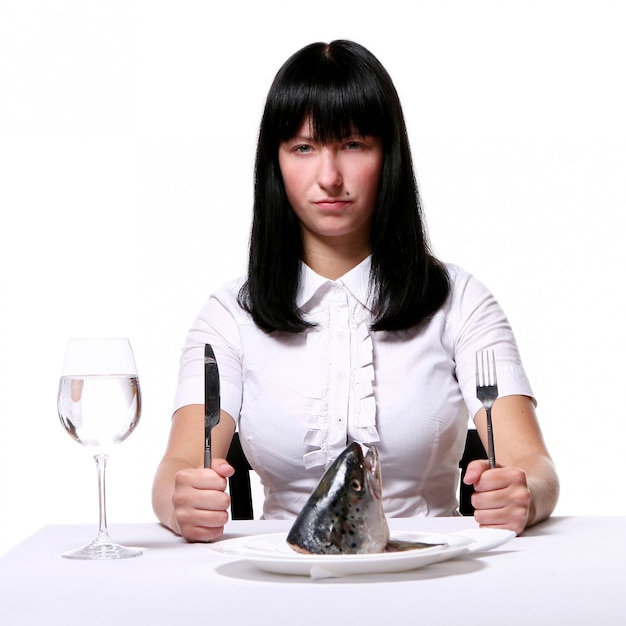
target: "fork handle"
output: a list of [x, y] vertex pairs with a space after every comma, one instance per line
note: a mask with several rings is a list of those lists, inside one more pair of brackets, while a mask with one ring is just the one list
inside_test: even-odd
[[492, 421], [491, 414], [491, 408], [486, 408], [487, 422], [488, 457], [489, 461], [489, 465], [492, 469], [496, 467], [495, 452], [493, 433]]

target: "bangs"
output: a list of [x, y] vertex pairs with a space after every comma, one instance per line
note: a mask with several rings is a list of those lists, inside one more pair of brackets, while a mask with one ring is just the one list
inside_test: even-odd
[[372, 76], [371, 68], [367, 68], [353, 58], [346, 62], [341, 57], [340, 50], [324, 50], [320, 55], [320, 49], [312, 46], [309, 55], [301, 55], [297, 63], [285, 65], [276, 82], [280, 87], [274, 98], [270, 97], [271, 109], [265, 119], [275, 128], [273, 134], [280, 143], [292, 139], [298, 132], [306, 119], [310, 120], [315, 140], [324, 143], [340, 140], [355, 134], [363, 136], [371, 135], [385, 137], [390, 129], [389, 109], [385, 104], [387, 97], [382, 91], [380, 82]]
[[326, 85], [317, 85], [293, 92], [288, 100], [283, 102], [283, 106], [275, 118], [278, 124], [277, 133], [280, 142], [290, 140], [297, 134], [305, 120], [310, 120], [314, 140], [323, 143], [339, 141], [353, 135], [368, 136], [366, 135], [384, 136], [386, 126], [383, 113], [378, 106], [372, 106], [364, 96], [363, 91], [352, 86]]

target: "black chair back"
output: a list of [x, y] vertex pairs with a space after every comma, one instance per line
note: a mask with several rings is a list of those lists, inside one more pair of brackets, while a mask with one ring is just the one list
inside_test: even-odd
[[239, 433], [235, 431], [227, 456], [227, 460], [235, 470], [234, 475], [228, 479], [231, 499], [231, 518], [234, 520], [240, 520], [253, 519], [253, 508], [251, 490], [250, 472], [252, 469], [242, 449], [239, 437]]
[[474, 514], [474, 508], [471, 503], [471, 497], [474, 492], [473, 485], [465, 485], [463, 481], [468, 465], [471, 461], [479, 459], [486, 459], [487, 455], [476, 429], [468, 429], [464, 452], [459, 464], [461, 471], [459, 493], [459, 510], [462, 515], [466, 516], [470, 516]]

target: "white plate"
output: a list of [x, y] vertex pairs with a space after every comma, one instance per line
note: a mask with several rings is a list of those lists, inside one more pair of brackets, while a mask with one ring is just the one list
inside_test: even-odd
[[210, 549], [221, 554], [244, 559], [259, 569], [273, 573], [308, 576], [315, 578], [361, 574], [398, 572], [420, 568], [430, 564], [450, 559], [470, 551], [479, 551], [493, 548], [508, 541], [515, 534], [508, 531], [486, 530], [481, 529], [476, 533], [473, 528], [472, 536], [467, 536], [461, 533], [443, 534], [404, 531], [390, 533], [393, 539], [446, 544], [427, 548], [398, 552], [389, 552], [373, 554], [341, 555], [309, 555], [296, 552], [289, 547], [286, 542], [287, 533], [280, 533], [224, 540], [211, 545]]

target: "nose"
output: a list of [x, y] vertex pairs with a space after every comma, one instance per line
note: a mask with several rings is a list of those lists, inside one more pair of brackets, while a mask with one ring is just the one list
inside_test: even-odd
[[318, 183], [321, 188], [328, 191], [336, 191], [343, 183], [337, 152], [329, 146], [325, 146], [320, 153], [318, 173]]

